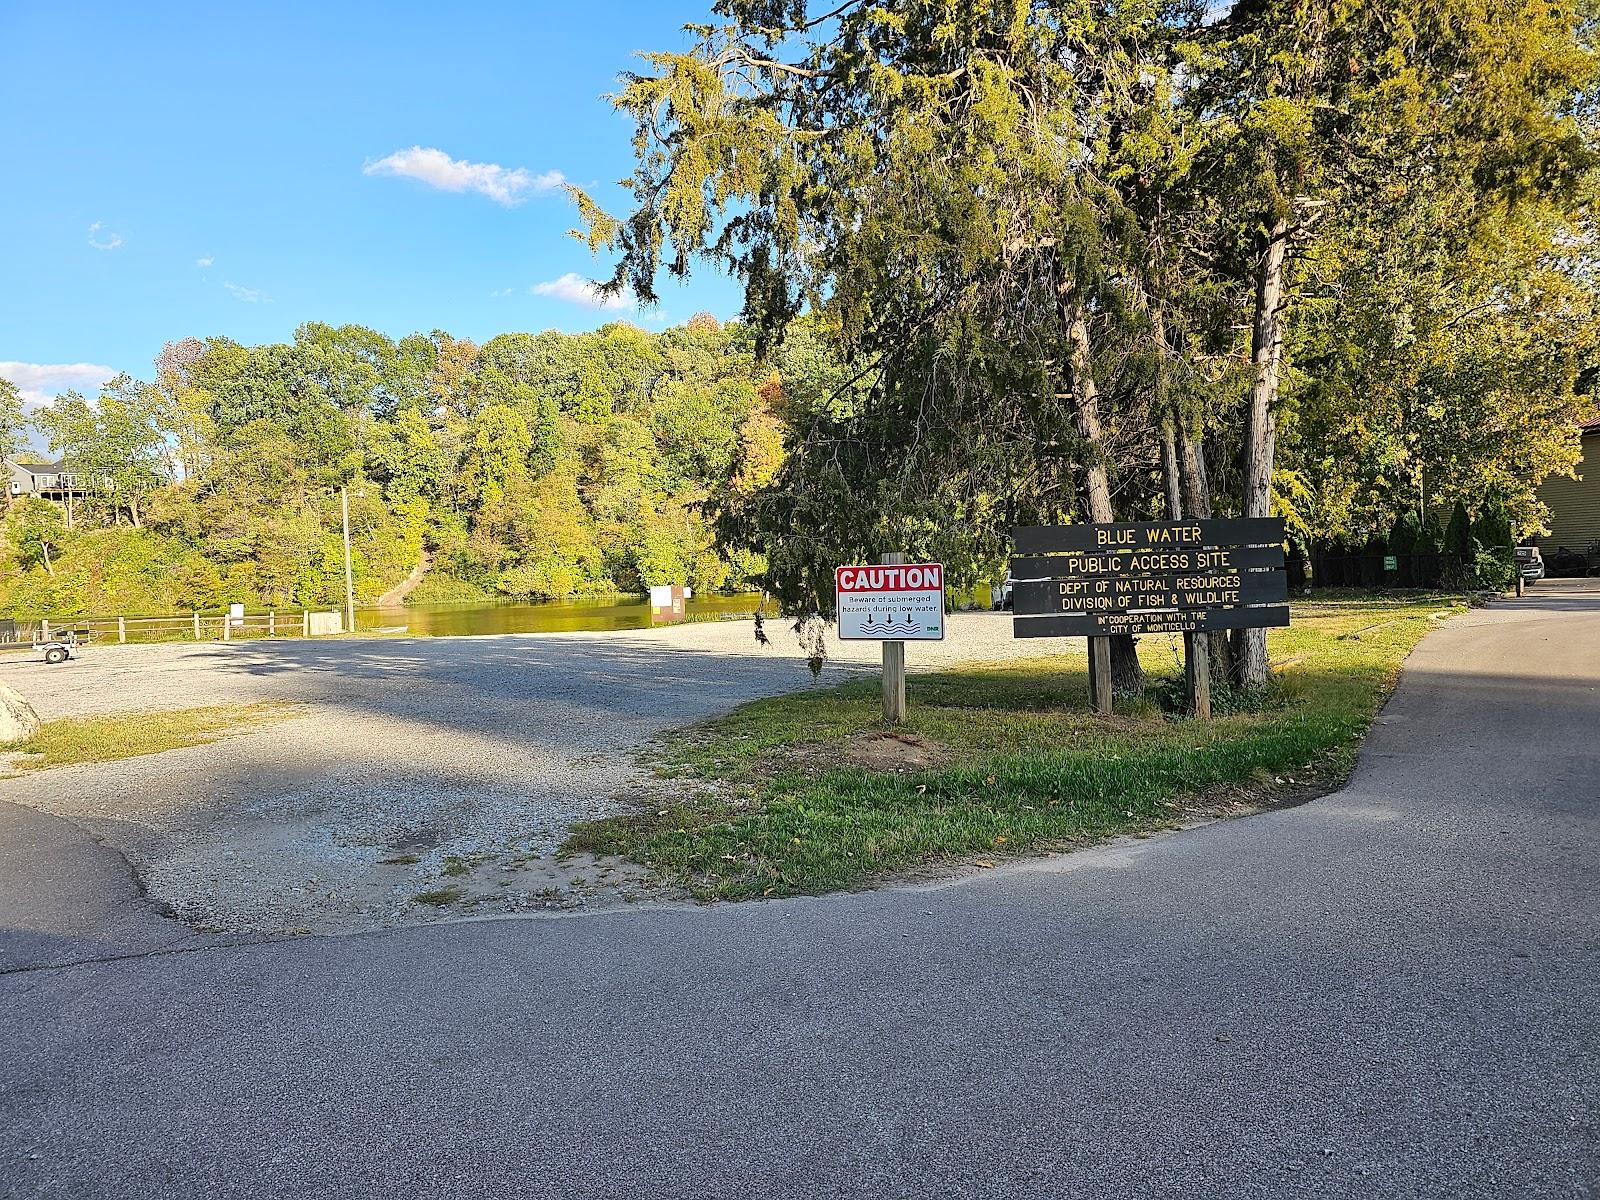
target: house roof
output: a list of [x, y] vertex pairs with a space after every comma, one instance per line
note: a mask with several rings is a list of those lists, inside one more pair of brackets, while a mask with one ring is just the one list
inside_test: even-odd
[[16, 460], [12, 465], [31, 474], [52, 473], [60, 473], [71, 469], [65, 460], [50, 462], [31, 460]]

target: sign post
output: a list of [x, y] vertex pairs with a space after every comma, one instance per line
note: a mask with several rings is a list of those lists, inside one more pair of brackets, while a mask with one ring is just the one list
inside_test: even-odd
[[894, 725], [905, 717], [905, 641], [944, 639], [944, 580], [942, 563], [906, 564], [902, 553], [884, 554], [878, 566], [844, 566], [836, 569], [836, 610], [840, 640], [876, 640], [882, 643], [883, 710], [885, 721]]
[[[887, 724], [894, 725], [904, 720], [906, 708], [905, 679], [905, 640], [884, 640], [881, 645], [882, 659], [882, 702], [884, 719]], [[903, 565], [905, 557], [903, 553], [884, 553], [879, 562], [884, 565]]]
[[1110, 640], [1104, 636], [1091, 636], [1088, 640], [1091, 702], [1094, 712], [1101, 716], [1111, 716], [1113, 711], [1113, 683], [1111, 675]]
[[1188, 709], [1192, 716], [1210, 716], [1210, 680], [1205, 631], [1289, 625], [1282, 518], [1242, 518], [1150, 523], [1115, 523], [1019, 528], [1013, 531], [1014, 637], [1085, 636], [1089, 638], [1091, 699], [1096, 712], [1107, 716], [1112, 709], [1108, 635], [1116, 634], [1184, 633]]

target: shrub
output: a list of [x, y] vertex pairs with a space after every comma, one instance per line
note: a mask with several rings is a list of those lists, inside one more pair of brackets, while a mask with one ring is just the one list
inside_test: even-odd
[[1515, 583], [1517, 569], [1514, 559], [1509, 550], [1479, 547], [1475, 557], [1474, 564], [1475, 586], [1481, 589], [1499, 592], [1509, 590]]

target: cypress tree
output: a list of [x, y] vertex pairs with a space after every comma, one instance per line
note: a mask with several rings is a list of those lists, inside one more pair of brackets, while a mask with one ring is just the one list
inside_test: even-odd
[[1504, 504], [1497, 496], [1486, 503], [1472, 527], [1472, 534], [1482, 550], [1501, 555], [1509, 555], [1513, 544], [1513, 534], [1510, 519]]
[[1413, 555], [1415, 551], [1416, 524], [1410, 514], [1401, 514], [1395, 521], [1389, 540], [1389, 551], [1396, 559], [1396, 572], [1393, 582], [1401, 588], [1409, 588], [1417, 586]]
[[1514, 535], [1509, 515], [1502, 500], [1493, 496], [1484, 506], [1472, 528], [1476, 552], [1474, 561], [1476, 586], [1499, 591], [1510, 586], [1515, 577], [1513, 546]]

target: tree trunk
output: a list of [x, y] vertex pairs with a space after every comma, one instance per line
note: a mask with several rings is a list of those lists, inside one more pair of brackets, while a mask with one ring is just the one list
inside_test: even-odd
[[1161, 434], [1162, 464], [1166, 495], [1167, 519], [1172, 520], [1182, 520], [1184, 512], [1181, 495], [1181, 485], [1174, 423], [1170, 418], [1162, 423]]
[[[1257, 270], [1252, 351], [1254, 370], [1245, 427], [1243, 517], [1270, 516], [1272, 475], [1275, 456], [1276, 413], [1282, 350], [1281, 319], [1285, 300], [1286, 252], [1290, 234], [1288, 217], [1278, 217], [1269, 230]], [[1265, 629], [1241, 629], [1235, 644], [1238, 682], [1247, 686], [1264, 684], [1269, 679]]]
[[[1177, 424], [1178, 454], [1186, 516], [1193, 519], [1207, 519], [1214, 516], [1204, 449], [1204, 435], [1198, 419], [1192, 419], [1180, 413]], [[1207, 634], [1212, 680], [1231, 681], [1233, 657], [1229, 635], [1225, 630]]]
[[1190, 518], [1203, 519], [1212, 517], [1211, 495], [1204, 456], [1203, 435], [1196, 421], [1193, 426], [1187, 417], [1180, 415], [1176, 430], [1180, 480], [1182, 485], [1184, 511]]
[[[1066, 322], [1070, 348], [1071, 392], [1074, 399], [1074, 424], [1080, 436], [1089, 447], [1090, 459], [1085, 471], [1085, 503], [1089, 519], [1097, 524], [1114, 521], [1108, 475], [1102, 455], [1102, 437], [1097, 388], [1091, 373], [1091, 347], [1087, 323], [1080, 306], [1072, 295], [1072, 285], [1064, 282], [1058, 290]], [[1144, 679], [1133, 638], [1127, 634], [1110, 637], [1112, 685], [1117, 694], [1136, 696], [1144, 694]]]
[[41, 551], [43, 564], [49, 577], [54, 578], [55, 574], [51, 558], [49, 546], [47, 542], [41, 540]]

